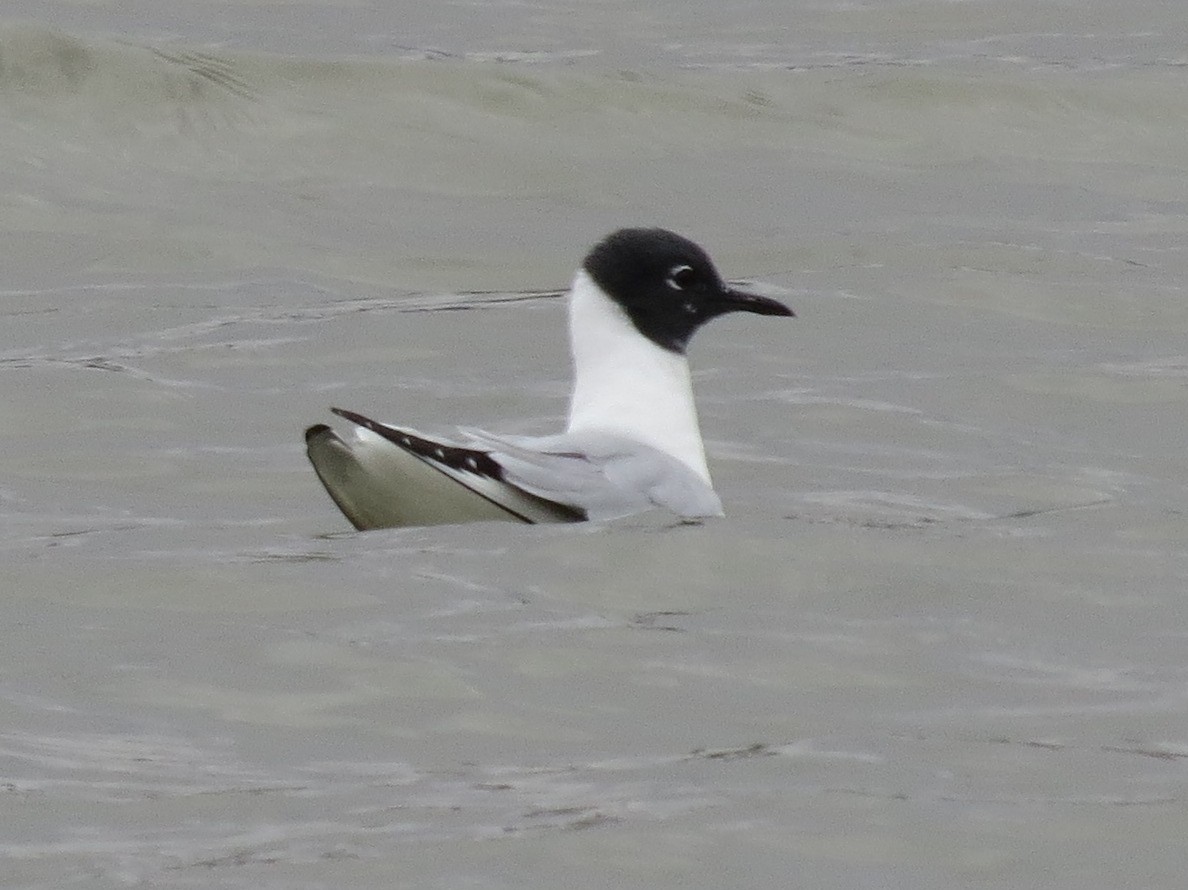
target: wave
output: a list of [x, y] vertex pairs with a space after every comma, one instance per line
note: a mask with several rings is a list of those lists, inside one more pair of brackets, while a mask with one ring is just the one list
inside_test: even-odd
[[931, 152], [942, 156], [995, 151], [1027, 155], [1134, 158], [1135, 149], [1164, 157], [1188, 117], [1188, 104], [1178, 79], [1140, 70], [1086, 78], [1053, 71], [985, 74], [926, 67], [829, 69], [630, 72], [511, 62], [465, 61], [437, 56], [334, 60], [258, 53], [227, 53], [68, 36], [44, 28], [0, 26], [0, 112], [32, 127], [57, 124], [92, 135], [192, 137], [238, 130], [276, 130], [281, 137], [337, 138], [348, 155], [367, 147], [430, 150], [444, 140], [461, 140], [515, 153], [549, 144], [580, 161], [609, 147], [656, 153], [749, 144], [894, 159]]
[[[1179, 76], [1140, 68], [1087, 74], [1057, 70], [970, 70], [953, 66], [623, 71], [577, 65], [419, 57], [329, 58], [146, 45], [68, 36], [42, 28], [0, 27], [0, 228], [26, 281], [41, 282], [47, 268], [172, 270], [181, 267], [309, 268], [333, 276], [384, 278], [398, 268], [401, 280], [428, 287], [527, 287], [557, 283], [562, 270], [524, 267], [530, 258], [570, 252], [615, 224], [662, 223], [691, 231], [713, 219], [719, 243], [735, 232], [793, 233], [812, 240], [873, 219], [924, 213], [942, 230], [980, 243], [987, 235], [1031, 245], [1052, 222], [1052, 208], [1096, 214], [1098, 230], [1145, 226], [1163, 238], [1180, 237], [1188, 98]], [[786, 249], [773, 241], [779, 260], [747, 253], [742, 269], [764, 274], [786, 267]], [[1119, 211], [1112, 194], [1148, 201], [1136, 221]]]
[[82, 40], [48, 30], [28, 27], [0, 27], [0, 96], [11, 113], [27, 118], [59, 117], [106, 122], [113, 130], [128, 124], [170, 123], [173, 127], [186, 124], [177, 115], [195, 115], [192, 125], [206, 112], [205, 124], [233, 123], [251, 117], [247, 112], [262, 97], [249, 72], [241, 73], [237, 61], [202, 52], [171, 51], [112, 41]]

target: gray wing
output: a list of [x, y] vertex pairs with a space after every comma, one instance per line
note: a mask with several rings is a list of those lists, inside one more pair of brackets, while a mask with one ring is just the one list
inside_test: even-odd
[[721, 502], [713, 488], [687, 465], [654, 448], [613, 434], [583, 433], [536, 438], [496, 436], [480, 430], [465, 429], [461, 432], [482, 448], [502, 467], [505, 481], [536, 496], [580, 509], [592, 520], [608, 520], [657, 507], [665, 508], [684, 518], [698, 518], [723, 515]]

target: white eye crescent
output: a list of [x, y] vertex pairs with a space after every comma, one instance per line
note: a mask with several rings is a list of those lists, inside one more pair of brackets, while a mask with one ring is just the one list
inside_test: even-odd
[[678, 291], [683, 290], [692, 285], [696, 279], [696, 274], [690, 265], [679, 265], [672, 268], [666, 281], [669, 287]]

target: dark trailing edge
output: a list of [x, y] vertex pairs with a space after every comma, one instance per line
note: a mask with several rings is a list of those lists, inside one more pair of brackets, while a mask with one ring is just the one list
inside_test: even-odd
[[331, 408], [332, 413], [367, 429], [409, 452], [434, 463], [440, 463], [453, 469], [482, 476], [504, 482], [503, 468], [489, 456], [489, 452], [457, 446], [451, 446], [425, 439], [405, 431], [382, 424], [355, 412], [344, 409]]
[[[405, 451], [414, 455], [455, 482], [441, 467], [445, 467], [511, 485], [505, 480], [503, 469], [486, 451], [458, 446], [452, 446], [426, 439], [404, 430], [389, 426], [347, 409], [330, 408], [333, 413], [380, 436]], [[538, 497], [520, 489], [523, 495], [546, 504], [564, 521], [584, 522], [588, 517], [584, 510]], [[523, 522], [534, 524], [532, 519], [474, 489], [467, 486], [472, 493], [488, 501]], [[306, 440], [330, 428], [323, 423], [308, 428], [305, 433]]]

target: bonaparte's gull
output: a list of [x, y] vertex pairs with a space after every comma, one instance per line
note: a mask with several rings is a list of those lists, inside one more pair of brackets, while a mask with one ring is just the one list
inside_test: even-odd
[[704, 249], [687, 239], [664, 229], [621, 229], [592, 248], [576, 274], [569, 293], [569, 331], [575, 377], [566, 431], [542, 437], [504, 436], [462, 428], [462, 442], [451, 442], [375, 421], [351, 411], [331, 409], [353, 425], [344, 437], [323, 423], [308, 428], [305, 434], [308, 456], [330, 496], [357, 529], [504, 520], [538, 523], [612, 519], [660, 506], [688, 519], [722, 515], [721, 503], [711, 484], [693, 396], [685, 347], [698, 327], [717, 316], [736, 311], [791, 317], [794, 313], [780, 302], [724, 283]]

